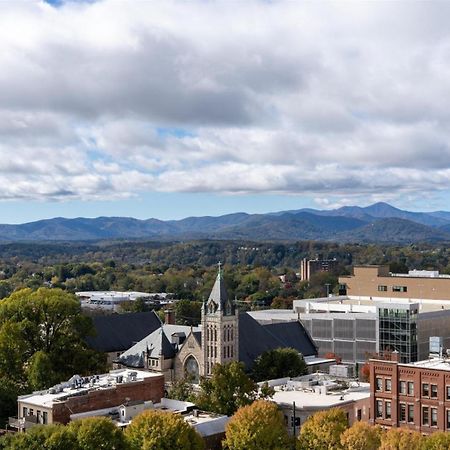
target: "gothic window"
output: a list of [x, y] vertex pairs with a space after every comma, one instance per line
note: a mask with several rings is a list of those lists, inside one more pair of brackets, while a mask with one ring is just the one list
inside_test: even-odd
[[218, 341], [217, 340], [217, 329], [215, 326], [214, 331], [214, 342]]
[[184, 369], [187, 374], [191, 376], [192, 376], [193, 380], [194, 383], [198, 383], [199, 379], [199, 367], [197, 362], [195, 358], [191, 355], [186, 359], [184, 366]]

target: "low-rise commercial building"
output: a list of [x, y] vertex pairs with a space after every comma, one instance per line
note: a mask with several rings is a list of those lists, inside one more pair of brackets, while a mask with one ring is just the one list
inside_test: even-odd
[[371, 423], [380, 425], [384, 427], [400, 427], [426, 434], [432, 433], [436, 431], [450, 431], [450, 359], [435, 358], [408, 364], [402, 364], [397, 361], [398, 355], [394, 353], [391, 360], [370, 360], [371, 409], [374, 413], [371, 418]]
[[111, 371], [107, 374], [95, 375], [88, 377], [82, 377], [75, 375], [69, 380], [46, 390], [38, 391], [18, 397], [18, 417], [10, 419], [10, 426], [20, 430], [36, 424], [69, 423], [71, 415], [100, 409], [135, 401], [151, 401], [158, 404], [164, 395], [164, 375], [137, 370], [122, 369]]
[[345, 291], [346, 295], [353, 296], [371, 298], [387, 298], [419, 300], [450, 300], [450, 275], [441, 275], [438, 271], [418, 270], [412, 270], [405, 274], [389, 273], [389, 266], [385, 265], [375, 265], [373, 266], [354, 266], [352, 275], [339, 277], [340, 291]]
[[272, 399], [280, 408], [284, 414], [289, 433], [298, 435], [302, 425], [312, 415], [317, 412], [337, 407], [342, 409], [346, 412], [349, 425], [357, 421], [369, 421], [370, 415], [370, 385], [366, 383], [360, 383], [353, 380], [341, 378], [322, 373], [315, 373], [291, 379], [287, 378], [269, 381], [268, 384], [276, 390]]

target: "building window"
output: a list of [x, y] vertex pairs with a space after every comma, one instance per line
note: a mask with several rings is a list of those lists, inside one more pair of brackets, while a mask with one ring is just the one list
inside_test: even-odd
[[446, 411], [446, 426], [447, 430], [450, 430], [450, 411], [448, 408]]
[[407, 292], [407, 286], [393, 286], [392, 289], [393, 292]]
[[43, 424], [47, 424], [48, 422], [48, 412], [44, 411], [43, 410], [42, 422]]
[[437, 385], [431, 384], [431, 398], [437, 398], [438, 394], [438, 389]]
[[385, 285], [378, 285], [378, 291], [383, 292], [387, 292], [387, 286]]
[[422, 396], [425, 397], [429, 397], [429, 384], [427, 383], [423, 383], [422, 386]]
[[408, 395], [414, 395], [414, 383], [412, 382], [408, 382]]
[[399, 416], [399, 420], [402, 422], [406, 422], [406, 404], [401, 403], [400, 406]]
[[34, 415], [34, 409], [30, 408], [29, 411], [29, 415], [32, 416]]
[[429, 424], [429, 408], [424, 406], [423, 408], [422, 406], [422, 425], [428, 426]]
[[391, 403], [390, 401], [386, 401], [385, 404], [385, 418], [387, 419], [391, 419]]
[[376, 389], [377, 391], [381, 391], [382, 389], [382, 379], [380, 378], [376, 378]]
[[376, 403], [376, 417], [378, 418], [382, 418], [383, 416], [383, 402], [381, 400], [377, 400]]
[[450, 386], [446, 386], [446, 400], [450, 400]]
[[28, 414], [28, 409], [27, 407], [23, 407], [23, 417], [26, 417]]
[[437, 426], [437, 408], [431, 408], [431, 426]]
[[391, 380], [392, 379], [389, 378], [385, 379], [385, 391], [387, 392], [391, 392], [392, 387]]
[[414, 421], [414, 405], [409, 404], [408, 407], [408, 423], [413, 423]]
[[357, 420], [360, 421], [362, 420], [362, 411], [361, 409], [357, 409]]
[[406, 387], [406, 381], [400, 381], [399, 386], [400, 395], [401, 394], [405, 394], [405, 396], [407, 392]]

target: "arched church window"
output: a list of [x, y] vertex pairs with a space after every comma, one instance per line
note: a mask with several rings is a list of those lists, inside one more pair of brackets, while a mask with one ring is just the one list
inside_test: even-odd
[[199, 366], [197, 361], [191, 354], [186, 360], [184, 364], [184, 369], [185, 373], [192, 377], [193, 383], [198, 383], [199, 381]]

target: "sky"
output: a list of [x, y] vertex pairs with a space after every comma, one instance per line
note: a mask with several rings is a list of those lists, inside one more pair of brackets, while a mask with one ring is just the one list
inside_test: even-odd
[[0, 4], [0, 223], [16, 223], [58, 216], [72, 217], [119, 216], [172, 219], [195, 215], [217, 215], [239, 211], [264, 212], [311, 207], [323, 209], [385, 201], [408, 210], [450, 210], [450, 35], [448, 2], [280, 1], [119, 1], [9, 0]]

